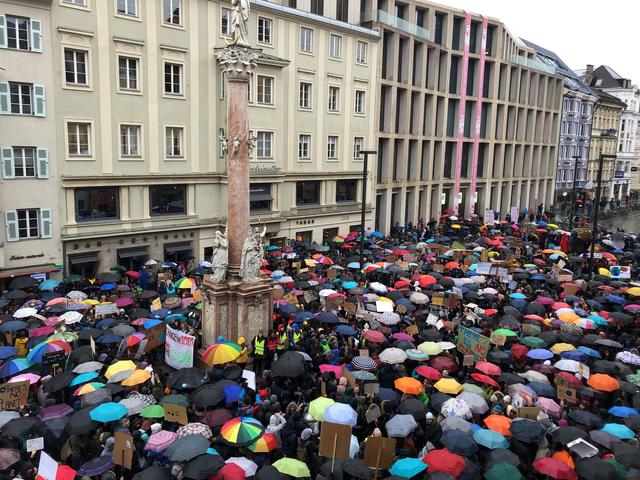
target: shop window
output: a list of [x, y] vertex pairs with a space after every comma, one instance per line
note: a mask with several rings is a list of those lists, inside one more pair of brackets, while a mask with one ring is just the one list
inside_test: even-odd
[[250, 213], [264, 212], [268, 212], [272, 210], [272, 203], [271, 184], [250, 184]]
[[357, 181], [353, 179], [349, 179], [347, 180], [338, 180], [336, 183], [336, 202], [356, 202]]
[[76, 222], [96, 221], [119, 219], [119, 188], [82, 188], [75, 190]]
[[186, 185], [163, 185], [161, 186], [154, 186], [150, 187], [150, 214], [153, 216], [168, 215], [181, 215], [186, 213]]
[[320, 181], [300, 181], [296, 183], [296, 205], [312, 205], [320, 203]]

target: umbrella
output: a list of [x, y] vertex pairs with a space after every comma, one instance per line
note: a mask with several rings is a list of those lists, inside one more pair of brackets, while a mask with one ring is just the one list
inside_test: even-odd
[[49, 420], [59, 418], [63, 418], [69, 415], [75, 411], [67, 404], [57, 404], [45, 408], [40, 411], [37, 416], [42, 422]]
[[609, 463], [597, 457], [590, 457], [592, 458], [582, 459], [576, 463], [576, 472], [581, 479], [588, 480], [609, 480], [617, 478], [614, 467]]
[[19, 450], [7, 448], [0, 448], [0, 470], [6, 470], [20, 460], [20, 454]]
[[140, 413], [140, 416], [144, 418], [163, 418], [165, 414], [164, 408], [160, 405], [148, 405], [143, 408]]
[[309, 402], [309, 413], [314, 419], [318, 421], [322, 421], [324, 417], [324, 413], [327, 408], [335, 403], [334, 400], [327, 397], [319, 397]]
[[511, 436], [511, 430], [510, 430], [512, 422], [510, 418], [501, 415], [491, 414], [484, 419], [485, 425], [491, 430], [499, 433], [505, 436]]
[[608, 449], [613, 449], [614, 445], [621, 442], [621, 439], [607, 432], [599, 430], [591, 430], [589, 433], [590, 438], [595, 442], [603, 446]]
[[427, 408], [424, 403], [416, 398], [407, 398], [400, 403], [399, 408], [400, 413], [405, 414], [410, 414], [418, 421], [423, 420], [427, 412]]
[[546, 431], [540, 424], [535, 421], [527, 419], [519, 418], [510, 423], [510, 431], [513, 437], [525, 443], [539, 443], [544, 437]]
[[136, 396], [126, 398], [117, 403], [124, 405], [128, 412], [128, 415], [135, 415], [139, 414], [144, 410], [146, 405], [144, 401], [140, 398]]
[[566, 445], [579, 438], [585, 439], [588, 437], [587, 433], [583, 430], [577, 427], [569, 426], [562, 426], [555, 430], [552, 435], [554, 440], [564, 445]]
[[487, 412], [489, 408], [485, 399], [481, 396], [479, 394], [468, 391], [465, 390], [455, 398], [465, 401], [468, 404], [472, 412], [478, 414], [483, 414]]
[[208, 382], [209, 378], [206, 372], [194, 367], [189, 368], [185, 368], [172, 372], [167, 378], [167, 383], [170, 387], [180, 389], [196, 388]]
[[171, 461], [187, 461], [205, 453], [210, 444], [209, 440], [200, 435], [196, 434], [197, 435], [190, 435], [178, 438], [164, 451], [164, 456], [168, 457]]
[[620, 384], [618, 380], [608, 375], [596, 373], [590, 376], [587, 382], [587, 384], [594, 388], [594, 389], [606, 392], [612, 392], [618, 390], [620, 386]]
[[[342, 465], [342, 471], [347, 474], [352, 478], [362, 479], [367, 480], [371, 480], [374, 476], [375, 471], [366, 465], [362, 459], [353, 459], [345, 461]], [[347, 477], [343, 475], [343, 478], [347, 478]]]
[[465, 432], [472, 432], [472, 428], [470, 423], [463, 419], [459, 417], [446, 417], [440, 424], [443, 431], [454, 430], [459, 430]]
[[510, 463], [503, 462], [501, 463], [494, 463], [484, 474], [484, 478], [487, 480], [525, 480], [518, 468]]
[[279, 471], [279, 472], [294, 478], [303, 478], [311, 476], [308, 466], [304, 463], [296, 459], [284, 457], [273, 463], [273, 467]]
[[177, 440], [177, 433], [173, 432], [161, 430], [151, 435], [150, 435], [145, 445], [145, 450], [149, 450], [159, 452], [161, 452], [165, 450]]
[[109, 380], [113, 376], [116, 374], [127, 371], [131, 371], [131, 372], [135, 371], [137, 367], [136, 367], [135, 363], [129, 360], [123, 360], [116, 362], [109, 366], [104, 374], [105, 378]]
[[15, 358], [5, 362], [0, 368], [0, 378], [12, 376], [29, 368], [34, 365], [31, 361], [26, 358]]
[[608, 423], [603, 426], [601, 430], [617, 437], [624, 440], [635, 438], [635, 434], [630, 428], [625, 425], [616, 423]]
[[358, 414], [350, 405], [343, 403], [334, 403], [326, 408], [324, 412], [323, 421], [340, 424], [353, 426], [357, 425]]
[[441, 373], [436, 369], [432, 367], [424, 365], [422, 365], [416, 368], [416, 373], [421, 376], [428, 379], [434, 381], [439, 381], [442, 377]]
[[439, 391], [444, 393], [453, 394], [458, 394], [463, 389], [462, 385], [458, 383], [455, 379], [451, 378], [443, 378], [434, 384], [434, 387]]
[[230, 464], [234, 464], [241, 468], [245, 473], [246, 476], [249, 477], [254, 476], [258, 468], [257, 464], [245, 457], [231, 457], [224, 463]]
[[[157, 465], [153, 465], [136, 474], [132, 478], [132, 480], [171, 480], [171, 469], [166, 467], [161, 467]], [[183, 469], [183, 473], [186, 478], [196, 478], [186, 475], [185, 471], [187, 467], [186, 464]], [[200, 480], [205, 480], [201, 478]]]
[[440, 441], [450, 452], [468, 457], [470, 457], [479, 450], [472, 434], [468, 432], [463, 432], [459, 430], [448, 430], [442, 434]]
[[[290, 477], [281, 473], [271, 465], [265, 465], [258, 471], [254, 477], [254, 480], [289, 480]], [[336, 465], [341, 461], [343, 460], [337, 460]]]
[[406, 354], [402, 349], [391, 347], [386, 349], [380, 354], [378, 358], [384, 363], [391, 364], [396, 364], [403, 363], [407, 358]]
[[223, 440], [231, 445], [243, 446], [247, 446], [253, 443], [263, 435], [264, 429], [260, 422], [253, 418], [249, 417], [238, 417], [226, 422], [221, 429], [221, 436]]
[[77, 472], [77, 476], [88, 476], [88, 477], [101, 475], [109, 470], [113, 467], [112, 457], [106, 455], [97, 457], [83, 464]]
[[274, 362], [271, 367], [271, 371], [275, 376], [295, 378], [305, 374], [305, 367], [304, 360], [298, 354], [297, 356], [301, 361], [292, 361], [292, 357], [284, 355]]
[[389, 470], [390, 474], [408, 478], [410, 478], [418, 474], [427, 469], [427, 465], [421, 460], [417, 458], [402, 458], [395, 461], [391, 468]]
[[501, 434], [492, 430], [488, 429], [479, 429], [473, 432], [473, 437], [476, 443], [492, 450], [498, 448], [509, 448], [509, 443], [507, 439]]
[[208, 347], [202, 355], [202, 359], [209, 365], [222, 365], [236, 360], [241, 353], [242, 349], [236, 342], [223, 342], [221, 343], [215, 343]]
[[223, 425], [227, 421], [233, 418], [233, 414], [228, 410], [223, 408], [220, 408], [209, 412], [203, 417], [202, 421], [211, 427], [215, 427]]
[[209, 440], [213, 435], [211, 428], [203, 423], [195, 422], [193, 423], [189, 423], [178, 428], [177, 435], [180, 439], [180, 437], [195, 435], [200, 435]]
[[431, 475], [436, 472], [443, 472], [457, 478], [462, 472], [465, 466], [464, 458], [459, 455], [452, 453], [446, 449], [433, 449], [421, 460], [428, 465], [428, 471]]
[[63, 389], [68, 386], [75, 376], [70, 372], [63, 372], [65, 373], [58, 374], [54, 376], [47, 381], [43, 383], [43, 390], [48, 393], [53, 393]]
[[406, 394], [418, 395], [423, 392], [423, 388], [421, 382], [411, 377], [402, 377], [394, 380], [394, 387], [398, 390]]
[[90, 362], [85, 362], [78, 365], [73, 369], [73, 373], [80, 374], [99, 371], [103, 366], [102, 362], [92, 361], [88, 361]]
[[224, 400], [225, 396], [223, 387], [222, 389], [219, 385], [206, 384], [196, 389], [191, 395], [191, 400], [194, 405], [200, 408], [205, 408], [215, 406]]
[[41, 426], [41, 421], [35, 417], [21, 417], [12, 419], [3, 426], [0, 430], [2, 435], [19, 439], [23, 436], [34, 432]]
[[355, 369], [360, 370], [368, 370], [366, 371], [376, 370], [378, 365], [371, 357], [359, 356], [355, 356], [352, 360], [351, 364]]
[[107, 423], [118, 420], [128, 414], [127, 408], [123, 404], [112, 402], [108, 402], [97, 406], [90, 411], [90, 415], [91, 419], [98, 422]]
[[20, 412], [14, 411], [0, 411], [0, 428], [1, 428], [7, 423], [11, 420], [16, 418], [20, 418]]
[[417, 423], [412, 415], [404, 414], [399, 414], [394, 416], [385, 424], [385, 428], [389, 437], [403, 438], [408, 436], [417, 426]]
[[205, 453], [194, 458], [184, 465], [182, 472], [184, 477], [189, 479], [200, 480], [205, 480], [216, 475], [221, 468], [226, 464], [222, 456]]
[[466, 419], [470, 419], [472, 416], [472, 412], [470, 407], [468, 403], [462, 399], [458, 398], [451, 398], [442, 404], [440, 411], [441, 414], [446, 417], [457, 417]]
[[278, 448], [278, 440], [274, 433], [266, 432], [263, 436], [259, 438], [256, 442], [248, 446], [249, 450], [255, 453], [267, 453], [277, 448]]

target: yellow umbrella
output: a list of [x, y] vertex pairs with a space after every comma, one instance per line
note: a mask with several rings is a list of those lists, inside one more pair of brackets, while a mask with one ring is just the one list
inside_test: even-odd
[[627, 290], [626, 293], [633, 296], [640, 296], [640, 287], [632, 287]]
[[393, 300], [389, 299], [391, 298], [383, 297], [379, 297], [377, 301], [388, 302], [393, 304]]
[[92, 305], [96, 305], [100, 303], [96, 300], [92, 299], [87, 299], [80, 302], [83, 304]]
[[443, 378], [433, 385], [437, 390], [444, 393], [457, 395], [461, 391], [463, 390], [463, 386], [454, 379], [450, 378]]
[[120, 372], [129, 370], [134, 371], [136, 370], [136, 366], [133, 361], [127, 360], [123, 360], [115, 363], [110, 366], [105, 373], [105, 376], [108, 380], [112, 376]]
[[566, 343], [556, 343], [549, 349], [555, 354], [559, 354], [563, 352], [568, 351], [575, 350], [575, 348], [573, 345]]
[[560, 227], [556, 224], [551, 223], [546, 226], [553, 229], [556, 229]]
[[150, 373], [145, 370], [138, 369], [133, 372], [133, 374], [121, 382], [121, 386], [133, 386], [141, 384], [145, 382], [151, 378]]
[[451, 228], [458, 229], [462, 228], [461, 227], [461, 225], [457, 224], [453, 224], [452, 223]]
[[607, 276], [611, 276], [611, 274], [609, 270], [605, 268], [599, 268], [598, 271], [599, 274]]
[[571, 311], [566, 311], [568, 312], [564, 312], [557, 315], [559, 319], [566, 322], [570, 322], [580, 318], [575, 312]]
[[433, 356], [437, 355], [443, 351], [442, 347], [439, 343], [435, 342], [426, 341], [418, 345], [418, 349], [427, 354]]

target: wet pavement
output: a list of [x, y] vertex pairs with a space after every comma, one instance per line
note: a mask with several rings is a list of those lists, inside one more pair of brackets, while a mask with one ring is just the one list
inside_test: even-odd
[[600, 222], [603, 226], [612, 227], [614, 228], [621, 227], [627, 232], [634, 233], [640, 233], [640, 210], [637, 210], [625, 215], [614, 216], [604, 219]]

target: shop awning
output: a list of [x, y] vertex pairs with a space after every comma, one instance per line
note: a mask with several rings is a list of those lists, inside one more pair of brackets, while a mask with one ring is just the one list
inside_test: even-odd
[[148, 256], [148, 252], [146, 248], [138, 248], [140, 249], [120, 250], [118, 252], [118, 258], [122, 258], [144, 257]]
[[191, 252], [192, 248], [191, 244], [187, 243], [188, 244], [170, 245], [165, 246], [165, 249], [166, 253], [171, 254], [179, 252]]
[[0, 271], [0, 279], [7, 278], [15, 277], [28, 276], [35, 274], [44, 273], [50, 273], [59, 271], [61, 270], [56, 267], [52, 265], [50, 266], [43, 266], [39, 268], [35, 267], [19, 269], [14, 269], [4, 270]]
[[69, 255], [69, 263], [74, 265], [79, 264], [99, 262], [99, 258], [97, 254], [84, 254], [80, 255]]

